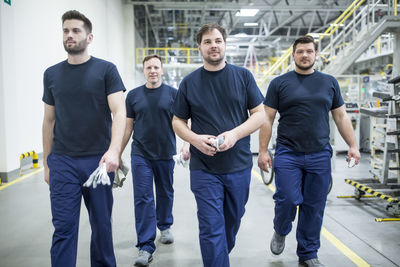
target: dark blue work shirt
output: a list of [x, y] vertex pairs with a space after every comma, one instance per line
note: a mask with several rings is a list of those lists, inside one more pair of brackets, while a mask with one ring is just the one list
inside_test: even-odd
[[315, 70], [312, 74], [306, 75], [299, 74], [294, 71], [289, 72], [278, 77], [272, 80], [269, 86], [265, 99], [264, 104], [269, 107], [278, 110], [280, 115], [278, 129], [277, 144], [288, 147], [297, 152], [317, 152], [323, 150], [326, 145], [329, 144], [329, 135], [330, 131], [329, 124], [329, 111], [338, 108], [344, 104], [338, 83], [334, 77]]
[[151, 160], [166, 160], [171, 159], [176, 152], [176, 143], [175, 134], [172, 128], [172, 112], [171, 108], [177, 93], [177, 90], [163, 83], [160, 87], [149, 89], [144, 85], [131, 90], [128, 94], [126, 101], [127, 117], [134, 119], [133, 138], [131, 154], [138, 155]]
[[[218, 71], [211, 72], [206, 70], [202, 67], [196, 70], [184, 78], [181, 83], [178, 92], [173, 108], [174, 115], [182, 119], [191, 119], [191, 130], [197, 134], [205, 134], [217, 136], [222, 133], [231, 130], [245, 122], [249, 116], [248, 111], [256, 107], [262, 103], [262, 95], [252, 75], [247, 69], [229, 64], [227, 64], [224, 68]], [[190, 170], [203, 170], [211, 173], [224, 174], [239, 171], [252, 166], [252, 155], [250, 149], [250, 135], [237, 141], [234, 147], [224, 152], [219, 152], [214, 156], [207, 156], [193, 146], [190, 146], [191, 157], [190, 166]]]
[[115, 65], [102, 59], [91, 57], [87, 62], [77, 65], [69, 64], [66, 60], [48, 68], [44, 74], [44, 92], [42, 100], [47, 104], [55, 107], [55, 117], [54, 134], [52, 152], [72, 156], [85, 156], [102, 154], [107, 151], [111, 140], [111, 127], [112, 123], [111, 112], [108, 103], [107, 96], [113, 93], [126, 90]]

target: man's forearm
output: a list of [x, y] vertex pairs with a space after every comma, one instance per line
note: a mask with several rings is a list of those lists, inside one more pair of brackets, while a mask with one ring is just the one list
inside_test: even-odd
[[259, 153], [266, 152], [268, 151], [268, 144], [269, 144], [272, 133], [272, 126], [270, 121], [268, 119], [261, 127], [259, 133]]
[[113, 150], [120, 154], [121, 152], [122, 143], [125, 132], [126, 119], [125, 118], [126, 114], [122, 111], [120, 111], [115, 113], [113, 117], [112, 128], [112, 132], [111, 141], [110, 145], [109, 150]]
[[235, 128], [234, 131], [236, 135], [238, 140], [249, 135], [259, 129], [261, 125], [265, 122], [265, 116], [264, 111], [262, 108], [258, 108], [255, 112], [253, 112], [247, 120], [243, 123]]
[[172, 123], [173, 128], [176, 134], [182, 139], [187, 142], [191, 144], [194, 141], [191, 141], [195, 138], [196, 134], [190, 129], [187, 121], [180, 119], [174, 116]]
[[337, 122], [336, 125], [337, 126], [340, 133], [343, 138], [348, 145], [349, 147], [358, 148], [352, 125], [350, 119], [349, 120], [348, 116], [343, 116], [340, 121]]
[[52, 122], [44, 121], [42, 127], [42, 132], [43, 152], [43, 163], [46, 168], [48, 167], [47, 164], [47, 158], [51, 151], [53, 144], [53, 137], [54, 121]]

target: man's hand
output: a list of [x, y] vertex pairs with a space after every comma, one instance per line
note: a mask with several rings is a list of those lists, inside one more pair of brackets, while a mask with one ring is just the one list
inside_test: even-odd
[[228, 131], [221, 134], [218, 136], [222, 136], [224, 137], [224, 141], [219, 147], [219, 151], [222, 152], [227, 150], [233, 147], [236, 143], [238, 139], [237, 136], [233, 130], [229, 131]]
[[106, 162], [106, 168], [107, 172], [114, 172], [118, 169], [120, 161], [119, 153], [116, 151], [111, 150], [109, 149], [103, 156], [100, 161], [99, 163], [99, 167], [102, 163]]
[[358, 151], [357, 147], [350, 147], [348, 151], [348, 156], [349, 160], [352, 158], [356, 159], [355, 160], [355, 161], [356, 166], [359, 162], [361, 157], [360, 154], [359, 149]]
[[49, 168], [46, 166], [45, 165], [44, 172], [44, 180], [49, 186]]
[[212, 141], [209, 139], [216, 138], [215, 136], [209, 135], [197, 135], [195, 140], [192, 141], [192, 145], [195, 147], [204, 154], [205, 154], [209, 156], [214, 156], [216, 153], [216, 147], [215, 149], [212, 145]]
[[272, 161], [270, 156], [267, 150], [262, 152], [260, 151], [258, 159], [258, 164], [259, 168], [268, 173], [269, 172], [268, 168], [272, 168]]
[[188, 142], [184, 142], [184, 143], [180, 151], [182, 154], [182, 159], [186, 161], [190, 159], [190, 144]]

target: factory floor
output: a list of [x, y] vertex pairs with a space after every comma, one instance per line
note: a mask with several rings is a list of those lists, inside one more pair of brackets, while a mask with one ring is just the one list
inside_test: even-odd
[[[344, 179], [372, 178], [369, 172], [369, 154], [363, 154], [360, 165], [350, 169], [346, 165], [343, 153], [336, 157], [333, 175], [333, 187], [328, 197], [321, 236], [321, 247], [318, 254], [321, 261], [327, 266], [400, 266], [400, 222], [376, 222], [374, 218], [384, 218], [393, 217], [385, 211], [387, 201], [369, 198], [358, 200], [350, 198], [338, 199], [338, 195], [353, 195], [354, 187], [345, 183]], [[50, 266], [49, 254], [53, 229], [51, 218], [48, 186], [43, 180], [43, 171], [39, 171], [35, 174], [26, 176], [21, 180], [9, 185], [0, 187], [0, 267], [37, 267]], [[256, 163], [258, 158], [254, 156], [254, 164], [250, 192], [250, 196], [238, 235], [236, 245], [230, 255], [230, 263], [232, 267], [263, 266], [268, 267], [298, 266], [295, 232], [291, 232], [287, 238], [285, 251], [279, 256], [273, 256], [269, 250], [269, 242], [272, 235], [274, 207], [273, 198], [273, 187], [268, 187], [262, 183]], [[154, 259], [150, 266], [155, 267], [193, 267], [202, 266], [198, 237], [198, 226], [195, 201], [189, 185], [189, 170], [177, 165], [175, 169], [174, 187], [175, 191], [174, 214], [175, 223], [171, 229], [176, 241], [170, 245], [162, 245], [157, 238]], [[134, 259], [137, 255], [133, 207], [132, 181], [130, 174], [123, 187], [114, 190], [113, 229], [115, 252], [118, 266], [133, 266]], [[90, 230], [86, 209], [83, 205], [81, 211], [77, 267], [86, 267], [90, 265], [89, 254]]]

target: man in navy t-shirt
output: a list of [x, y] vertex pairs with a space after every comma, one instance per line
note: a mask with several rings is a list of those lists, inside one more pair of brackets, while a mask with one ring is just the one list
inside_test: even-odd
[[[172, 157], [176, 152], [176, 145], [175, 134], [172, 128], [172, 112], [171, 108], [177, 93], [176, 89], [162, 83], [162, 77], [163, 71], [161, 59], [158, 55], [149, 55], [143, 59], [143, 69], [146, 80], [146, 84], [136, 88], [129, 92], [126, 101], [127, 116], [125, 133], [122, 145], [124, 149], [133, 133], [131, 155], [134, 196], [135, 220], [139, 252], [139, 256], [135, 259], [135, 266], [147, 266], [152, 259], [152, 255], [155, 250], [156, 227], [161, 231], [160, 243], [169, 244], [174, 241], [170, 228], [173, 223], [172, 209], [173, 205], [173, 176], [174, 162]], [[153, 176], [156, 190], [156, 206], [154, 202], [153, 186]]]
[[62, 17], [63, 37], [64, 47], [68, 54], [68, 59], [48, 68], [44, 74], [44, 88], [43, 101], [45, 102], [43, 128], [43, 149], [45, 173], [45, 180], [50, 186], [51, 207], [54, 229], [53, 240], [51, 250], [51, 263], [53, 267], [76, 266], [76, 260], [80, 210], [82, 195], [89, 214], [89, 218], [92, 230], [91, 247], [91, 266], [116, 266], [115, 257], [113, 247], [111, 217], [113, 201], [111, 185], [99, 185], [95, 188], [82, 186], [93, 172], [99, 165], [105, 164], [112, 185], [113, 173], [118, 167], [122, 139], [125, 127], [125, 118], [126, 114], [123, 94], [125, 88], [114, 64], [89, 55], [87, 47], [92, 41], [92, 25], [89, 19], [76, 10], [66, 12]]
[[[203, 58], [204, 66], [196, 70], [184, 78], [180, 85], [176, 99], [173, 106], [174, 117], [173, 124], [175, 132], [184, 140], [191, 144], [190, 149], [191, 158], [190, 169], [191, 189], [195, 196], [198, 209], [199, 231], [200, 244], [204, 267], [229, 267], [229, 253], [233, 249], [236, 237], [248, 198], [252, 164], [252, 155], [250, 151], [249, 135], [260, 127], [264, 120], [264, 113], [262, 103], [262, 96], [251, 73], [246, 69], [225, 63], [226, 37], [225, 29], [216, 24], [205, 24], [197, 34], [198, 48]], [[213, 139], [225, 139], [221, 145], [214, 145]], [[186, 124], [191, 118], [191, 130]]]
[[334, 77], [314, 70], [313, 66], [317, 55], [317, 46], [311, 36], [305, 36], [296, 40], [293, 46], [293, 57], [295, 64], [295, 70], [282, 75], [271, 81], [264, 102], [267, 121], [260, 129], [259, 140], [260, 144], [258, 164], [261, 169], [267, 171], [267, 166], [271, 167], [271, 160], [267, 152], [268, 145], [271, 135], [272, 126], [277, 110], [280, 115], [278, 130], [277, 145], [274, 161], [274, 166], [276, 189], [274, 196], [275, 204], [274, 233], [270, 246], [272, 253], [278, 255], [282, 253], [285, 243], [285, 236], [292, 230], [292, 223], [295, 219], [297, 206], [299, 206], [299, 214], [296, 237], [298, 242], [297, 253], [300, 262], [307, 266], [325, 266], [317, 259], [317, 252], [320, 246], [320, 235], [324, 210], [331, 177], [331, 163], [332, 149], [329, 143], [329, 112], [331, 112], [340, 133], [349, 146], [348, 159], [353, 158], [358, 165], [360, 157], [352, 125], [345, 110], [338, 83]]

